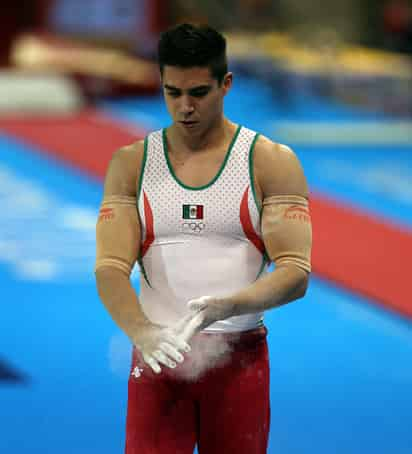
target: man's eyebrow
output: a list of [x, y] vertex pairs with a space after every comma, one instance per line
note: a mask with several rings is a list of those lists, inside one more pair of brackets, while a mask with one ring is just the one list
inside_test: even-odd
[[193, 91], [208, 89], [212, 88], [211, 87], [211, 85], [199, 85], [201, 86], [197, 86], [189, 89], [188, 91], [192, 92]]
[[176, 87], [168, 85], [169, 84], [165, 84], [164, 87], [165, 88], [169, 90], [180, 91], [180, 89]]
[[[191, 88], [186, 91], [190, 92], [197, 91], [197, 90], [210, 89], [211, 87], [211, 85], [206, 84], [204, 85], [196, 86]], [[172, 91], [182, 91], [181, 89], [167, 84], [166, 85], [165, 83], [164, 88]]]

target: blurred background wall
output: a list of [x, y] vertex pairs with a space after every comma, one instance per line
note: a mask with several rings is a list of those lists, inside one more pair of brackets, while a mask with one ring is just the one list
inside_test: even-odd
[[[368, 43], [377, 47], [385, 47], [385, 33], [404, 34], [410, 26], [410, 0], [349, 0], [345, 2], [329, 1], [326, 9], [323, 1], [291, 0], [224, 0], [220, 1], [188, 0], [175, 0], [147, 2], [143, 0], [94, 1], [82, 2], [75, 0], [4, 0], [2, 8], [2, 31], [1, 29], [3, 55], [13, 36], [22, 31], [44, 28], [58, 32], [87, 37], [93, 35], [93, 30], [100, 19], [100, 35], [109, 38], [111, 27], [108, 20], [104, 23], [104, 17], [112, 16], [112, 24], [123, 17], [123, 36], [132, 32], [130, 25], [134, 17], [135, 25], [156, 32], [171, 24], [185, 20], [205, 21], [217, 27], [228, 29], [238, 29], [260, 31], [279, 31], [309, 28], [314, 34], [318, 29], [327, 28], [334, 29], [344, 40], [354, 43]], [[122, 33], [118, 28], [111, 38], [113, 40]]]
[[[150, 76], [150, 63], [155, 57], [156, 40], [160, 31], [175, 23], [185, 21], [206, 22], [238, 37], [229, 44], [236, 49], [236, 59], [247, 61], [256, 57], [246, 44], [253, 39], [262, 38], [255, 49], [268, 64], [263, 72], [288, 74], [291, 69], [291, 77], [311, 79], [311, 87], [348, 102], [408, 115], [410, 111], [411, 56], [411, 0], [349, 0], [345, 2], [331, 1], [327, 6], [321, 1], [226, 0], [222, 1], [184, 0], [155, 1], [139, 0], [87, 0], [47, 0], [17, 1], [5, 0], [2, 16], [0, 63], [26, 69], [54, 70], [59, 69], [76, 78], [90, 98], [104, 94], [156, 89], [158, 82], [154, 70]], [[79, 52], [69, 59], [60, 47], [88, 47], [89, 54]], [[28, 35], [33, 39], [24, 40]]]

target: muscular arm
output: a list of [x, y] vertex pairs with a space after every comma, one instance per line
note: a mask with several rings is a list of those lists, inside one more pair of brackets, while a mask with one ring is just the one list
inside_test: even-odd
[[130, 273], [138, 257], [141, 238], [141, 230], [137, 212], [136, 201], [137, 179], [139, 174], [143, 156], [143, 144], [139, 143], [121, 149], [115, 153], [109, 165], [105, 180], [103, 200], [96, 228], [96, 242], [97, 246], [95, 274], [98, 292], [101, 300], [113, 319], [134, 343], [135, 336], [141, 326], [148, 323], [139, 303], [138, 299], [129, 279]]
[[262, 226], [262, 234], [267, 254], [276, 266], [274, 272], [263, 276], [251, 285], [230, 298], [228, 303], [233, 305], [234, 315], [257, 312], [279, 306], [304, 296], [308, 283], [310, 268], [310, 256], [312, 236], [310, 218], [307, 202], [308, 198], [308, 187], [301, 166], [295, 154], [287, 147], [273, 143], [267, 139], [261, 137], [256, 144], [254, 164], [258, 197], [263, 201]]

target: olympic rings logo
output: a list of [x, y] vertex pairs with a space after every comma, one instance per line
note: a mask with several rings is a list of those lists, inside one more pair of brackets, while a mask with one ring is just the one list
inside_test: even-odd
[[193, 232], [195, 233], [199, 233], [203, 231], [204, 230], [206, 226], [205, 223], [201, 222], [184, 222], [183, 224], [183, 228], [185, 229], [189, 229]]

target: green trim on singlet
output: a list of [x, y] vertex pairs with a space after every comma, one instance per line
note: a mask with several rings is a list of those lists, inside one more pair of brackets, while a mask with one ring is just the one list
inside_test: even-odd
[[266, 252], [262, 257], [262, 263], [259, 271], [256, 277], [255, 282], [260, 277], [267, 263], [267, 257]]
[[[257, 132], [254, 138], [250, 147], [249, 156], [249, 167], [250, 185], [252, 189], [253, 197], [255, 204], [259, 214], [260, 224], [262, 219], [263, 206], [258, 200], [255, 187], [254, 180], [254, 172], [253, 161], [255, 146], [257, 139], [261, 135]], [[265, 253], [262, 257], [262, 264], [259, 272], [256, 278], [256, 280], [259, 278], [265, 266], [271, 262], [271, 261], [265, 249]]]
[[142, 261], [140, 258], [138, 262], [141, 270], [141, 273], [145, 280], [147, 284], [150, 288], [153, 288], [147, 276], [147, 274]]
[[[147, 158], [148, 142], [148, 136], [146, 136], [144, 140], [144, 153], [143, 157], [142, 164], [140, 171], [139, 181], [137, 191], [137, 196], [136, 201], [138, 214], [139, 212], [139, 201], [142, 188], [143, 179], [146, 162]], [[152, 287], [148, 278], [142, 261], [140, 257], [139, 256], [138, 263], [140, 267], [141, 273], [149, 287], [152, 288]]]
[[144, 154], [140, 171], [139, 181], [137, 191], [137, 197], [136, 199], [137, 203], [137, 207], [139, 202], [143, 179], [144, 171], [146, 163], [147, 157], [148, 140], [148, 136], [146, 136], [144, 140]]
[[194, 191], [207, 189], [214, 184], [219, 177], [223, 171], [225, 167], [237, 138], [241, 129], [241, 125], [239, 125], [230, 144], [224, 160], [218, 172], [212, 180], [208, 184], [201, 186], [189, 186], [180, 181], [175, 174], [169, 159], [169, 154], [168, 150], [166, 132], [166, 128], [163, 129], [162, 138], [163, 136], [163, 147], [165, 156], [169, 170], [175, 181], [182, 187], [188, 190], [194, 190]]
[[254, 138], [250, 147], [249, 156], [249, 169], [250, 185], [252, 189], [253, 196], [259, 215], [260, 219], [261, 219], [262, 213], [262, 207], [257, 198], [255, 186], [254, 181], [254, 174], [253, 159], [255, 147], [255, 144], [260, 134], [258, 133], [257, 132]]

